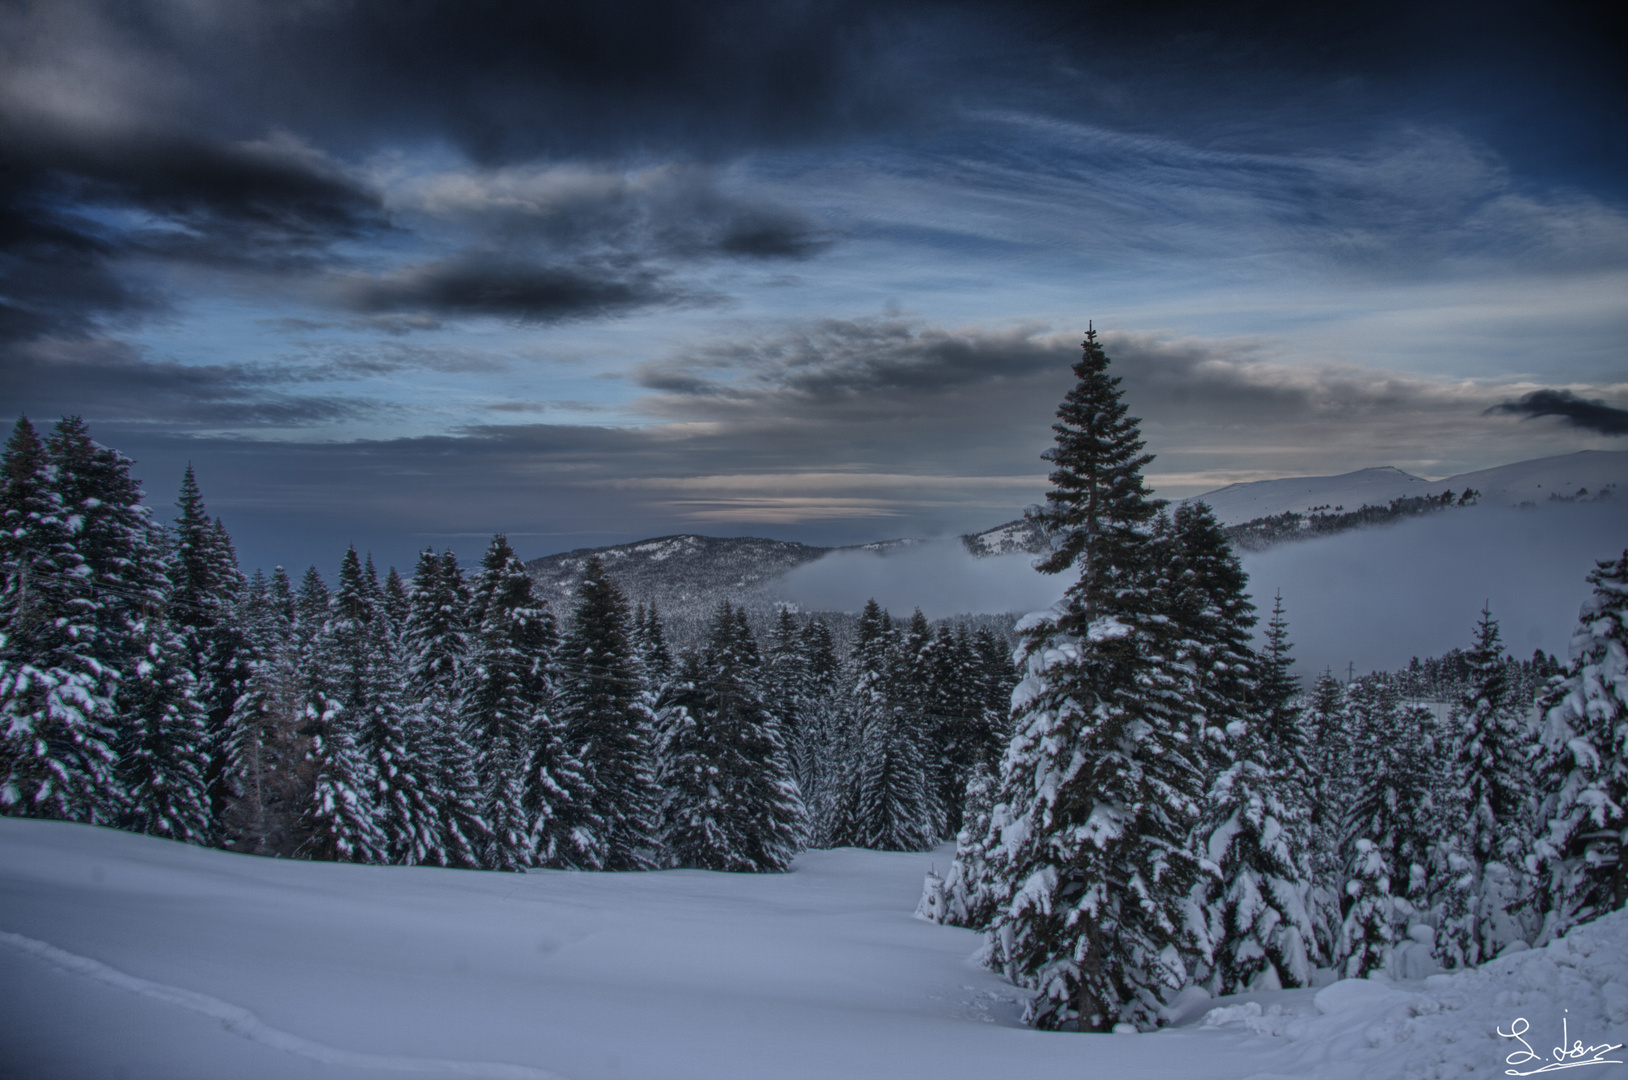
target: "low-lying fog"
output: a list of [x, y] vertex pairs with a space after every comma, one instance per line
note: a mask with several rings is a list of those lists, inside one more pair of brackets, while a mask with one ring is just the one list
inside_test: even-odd
[[[1435, 655], [1467, 645], [1483, 604], [1488, 602], [1509, 650], [1523, 656], [1540, 647], [1565, 659], [1580, 605], [1590, 591], [1584, 579], [1596, 560], [1619, 557], [1628, 543], [1628, 499], [1581, 504], [1551, 504], [1525, 509], [1484, 506], [1448, 511], [1394, 525], [1290, 544], [1245, 557], [1251, 590], [1264, 622], [1274, 594], [1281, 589], [1299, 670], [1304, 674], [1355, 664], [1357, 672], [1405, 666], [1410, 657]], [[974, 558], [954, 539], [885, 554], [838, 551], [783, 578], [784, 595], [808, 610], [858, 610], [870, 596], [897, 615], [907, 616], [916, 605], [934, 619], [962, 613], [1040, 610], [1059, 598], [1073, 575], [1046, 576], [1033, 571], [1031, 555]]]

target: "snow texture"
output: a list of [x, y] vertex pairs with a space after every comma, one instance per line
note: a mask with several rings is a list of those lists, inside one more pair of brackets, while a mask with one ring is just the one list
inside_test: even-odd
[[[1349, 979], [1318, 990], [1267, 991], [1211, 1000], [1192, 992], [1170, 1006], [1175, 1027], [1144, 1036], [1033, 1032], [1018, 1023], [1024, 994], [969, 960], [979, 936], [912, 916], [924, 876], [950, 852], [909, 854], [844, 850], [804, 853], [789, 874], [531, 872], [526, 875], [298, 862], [238, 855], [78, 824], [0, 818], [0, 1002], [0, 1075], [74, 1080], [123, 1075], [130, 1080], [267, 1080], [307, 1074], [349, 1080], [390, 1076], [677, 1080], [1057, 1076], [1178, 1080], [1291, 1076], [1324, 1080], [1501, 1076], [1517, 1042], [1496, 1035], [1524, 1017], [1533, 1050], [1547, 1059], [1562, 1031], [1587, 1046], [1628, 1042], [1628, 913], [1616, 912], [1545, 948], [1510, 954], [1475, 970], [1412, 982]], [[1588, 1075], [1609, 1080], [1621, 1065]]]

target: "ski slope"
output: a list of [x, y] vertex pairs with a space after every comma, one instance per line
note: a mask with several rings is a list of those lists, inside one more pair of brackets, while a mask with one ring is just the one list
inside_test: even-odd
[[[1618, 913], [1550, 948], [1499, 959], [1483, 970], [1401, 985], [1366, 981], [1201, 1003], [1176, 1027], [1148, 1035], [1037, 1033], [1017, 1024], [1022, 993], [969, 961], [978, 935], [912, 917], [923, 874], [950, 853], [806, 852], [790, 875], [493, 873], [281, 862], [206, 850], [86, 826], [0, 818], [0, 1076], [44, 1080], [253, 1080], [259, 1078], [491, 1077], [506, 1080], [722, 1080], [1039, 1077], [1168, 1078], [1500, 1076], [1512, 1044], [1492, 1031], [1526, 1017], [1534, 1048], [1547, 1055], [1565, 1022], [1587, 1045], [1628, 1042], [1628, 916]], [[1628, 1072], [1628, 1066], [1602, 1065], [1599, 1080]]]

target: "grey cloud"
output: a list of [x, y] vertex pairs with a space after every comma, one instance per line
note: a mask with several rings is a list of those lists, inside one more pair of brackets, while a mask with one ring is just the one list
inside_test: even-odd
[[552, 255], [670, 257], [684, 259], [729, 256], [763, 259], [808, 257], [830, 246], [831, 232], [804, 213], [760, 194], [732, 190], [713, 168], [672, 164], [629, 170], [573, 164], [548, 164], [490, 169], [463, 168], [403, 181], [390, 195], [396, 205], [436, 220], [456, 221], [481, 233], [487, 242], [515, 250], [544, 246]]
[[478, 253], [425, 263], [379, 276], [348, 275], [333, 282], [335, 299], [357, 311], [369, 313], [404, 313], [421, 317], [488, 316], [525, 322], [547, 323], [606, 316], [646, 307], [716, 301], [714, 297], [673, 284], [662, 275], [644, 267], [627, 269], [611, 266], [551, 266], [500, 255]]
[[1605, 435], [1628, 435], [1628, 409], [1614, 407], [1603, 401], [1582, 398], [1568, 390], [1545, 389], [1529, 393], [1517, 400], [1504, 402], [1487, 410], [1488, 414], [1502, 413], [1528, 417], [1557, 416], [1573, 426]]
[[[776, 403], [783, 406], [791, 399], [818, 407], [891, 408], [897, 396], [929, 397], [964, 387], [1026, 380], [1039, 374], [1065, 372], [1074, 352], [1066, 340], [1047, 336], [1039, 329], [949, 331], [898, 320], [822, 320], [773, 335], [744, 341], [715, 342], [642, 367], [637, 374], [640, 385], [676, 396], [716, 400], [748, 407]], [[655, 403], [662, 409], [683, 410], [682, 400]]]
[[391, 407], [355, 397], [290, 393], [281, 387], [303, 380], [285, 368], [250, 365], [193, 365], [151, 360], [132, 347], [116, 340], [39, 341], [14, 348], [0, 357], [0, 370], [4, 375], [0, 406], [7, 412], [27, 411], [39, 415], [81, 414], [94, 421], [142, 421], [196, 427], [301, 427], [338, 421], [374, 418]]

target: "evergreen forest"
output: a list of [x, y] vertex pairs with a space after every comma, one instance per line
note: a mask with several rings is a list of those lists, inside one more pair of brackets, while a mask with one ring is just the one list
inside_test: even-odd
[[1298, 679], [1281, 597], [1261, 627], [1234, 544], [1203, 503], [1166, 506], [1143, 483], [1150, 457], [1093, 332], [1056, 418], [1047, 501], [1028, 518], [1049, 542], [1036, 566], [1071, 583], [1059, 605], [1020, 621], [1011, 640], [982, 620], [896, 617], [872, 601], [840, 635], [825, 618], [782, 608], [766, 623], [721, 602], [698, 641], [673, 648], [655, 604], [629, 595], [590, 558], [567, 610], [553, 611], [502, 534], [467, 568], [452, 551], [425, 550], [407, 575], [348, 549], [334, 572], [241, 571], [229, 535], [186, 470], [170, 525], [156, 524], [126, 459], [69, 416], [45, 433], [19, 419], [0, 458], [0, 813], [96, 824], [265, 857], [478, 869], [783, 871], [808, 846], [923, 851], [955, 839], [954, 865], [928, 882], [933, 917], [985, 932], [984, 962], [1035, 992], [1026, 1018], [1040, 1028], [1097, 1031], [1156, 1028], [1182, 995], [1311, 985], [1320, 970], [1350, 977], [1455, 968], [1546, 942], [1628, 899], [1628, 550], [1589, 573], [1569, 661], [1509, 656], [1491, 611], [1466, 617], [1466, 646], [1393, 673]]

